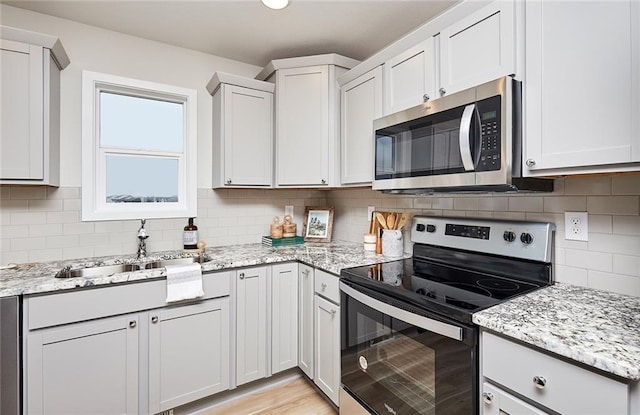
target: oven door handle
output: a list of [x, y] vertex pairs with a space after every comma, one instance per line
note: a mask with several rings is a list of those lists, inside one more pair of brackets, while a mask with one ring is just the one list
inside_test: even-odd
[[465, 171], [473, 171], [475, 167], [471, 151], [472, 132], [471, 130], [473, 117], [475, 113], [475, 104], [470, 104], [465, 107], [461, 120], [459, 132], [459, 145], [461, 158]]
[[421, 328], [447, 337], [459, 341], [463, 340], [462, 328], [430, 318], [409, 312], [368, 296], [364, 293], [360, 292], [341, 281], [340, 284], [340, 290], [350, 297], [375, 310], [404, 322]]

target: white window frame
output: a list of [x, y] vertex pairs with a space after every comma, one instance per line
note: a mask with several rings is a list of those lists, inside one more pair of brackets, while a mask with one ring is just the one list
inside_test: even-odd
[[[195, 217], [197, 210], [197, 170], [196, 166], [197, 148], [197, 90], [89, 71], [82, 71], [82, 221], [123, 220], [149, 218], [170, 218]], [[153, 150], [107, 147], [101, 148], [99, 132], [100, 110], [100, 92], [107, 92], [180, 103], [184, 105], [184, 144], [182, 152], [168, 152]], [[152, 156], [156, 157], [169, 156], [178, 159], [179, 178], [178, 183], [178, 202], [140, 203], [106, 203], [106, 156], [108, 155], [117, 155]]]

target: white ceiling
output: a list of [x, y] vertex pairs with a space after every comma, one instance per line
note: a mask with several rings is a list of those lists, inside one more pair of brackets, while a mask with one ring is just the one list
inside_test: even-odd
[[109, 1], [87, 0], [82, 1], [56, 0], [36, 1], [24, 0], [14, 1], [0, 0], [4, 4], [80, 22], [148, 39], [154, 40], [256, 65], [263, 66], [273, 59], [329, 53], [337, 53], [360, 60], [367, 58], [454, 4], [455, 0], [292, 0], [287, 8], [277, 11], [266, 8], [259, 0], [139, 0], [135, 1], [113, 0]]

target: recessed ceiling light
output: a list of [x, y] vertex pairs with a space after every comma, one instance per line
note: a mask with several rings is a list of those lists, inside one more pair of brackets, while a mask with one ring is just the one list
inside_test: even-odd
[[289, 0], [261, 0], [264, 5], [272, 9], [276, 9], [277, 10], [285, 8], [288, 4]]

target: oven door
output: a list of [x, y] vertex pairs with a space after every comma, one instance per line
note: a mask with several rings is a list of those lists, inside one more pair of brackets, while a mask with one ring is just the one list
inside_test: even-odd
[[396, 305], [397, 300], [343, 280], [340, 284], [341, 298], [341, 380], [342, 390], [372, 414], [420, 414], [457, 415], [478, 413], [478, 336], [477, 329], [453, 322], [401, 303]]

